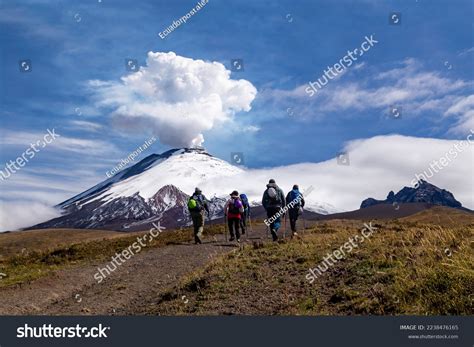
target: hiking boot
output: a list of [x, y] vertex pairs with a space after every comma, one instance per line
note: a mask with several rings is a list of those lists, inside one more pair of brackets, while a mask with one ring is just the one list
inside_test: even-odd
[[240, 243], [240, 239], [237, 239], [237, 242]]
[[234, 241], [235, 239], [234, 235], [233, 237], [232, 235], [229, 240], [230, 241]]
[[292, 237], [298, 237], [298, 233], [296, 231], [292, 233]]
[[273, 230], [271, 230], [271, 233], [273, 241], [277, 241], [278, 239], [278, 237], [275, 231]]
[[195, 239], [195, 244], [202, 244], [202, 242], [200, 238], [196, 236]]

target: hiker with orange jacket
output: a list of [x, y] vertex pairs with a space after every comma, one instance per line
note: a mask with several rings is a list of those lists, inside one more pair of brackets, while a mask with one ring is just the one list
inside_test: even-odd
[[240, 242], [240, 234], [239, 229], [241, 217], [244, 212], [244, 208], [241, 200], [237, 191], [233, 191], [230, 195], [230, 199], [226, 203], [224, 209], [225, 216], [227, 217], [227, 221], [230, 234], [230, 241], [237, 239], [237, 242]]

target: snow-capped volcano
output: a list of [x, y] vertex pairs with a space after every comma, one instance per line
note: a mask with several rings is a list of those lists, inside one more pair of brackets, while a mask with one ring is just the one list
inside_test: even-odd
[[80, 205], [97, 200], [107, 202], [122, 197], [130, 197], [137, 194], [147, 201], [154, 196], [158, 190], [167, 185], [172, 185], [190, 194], [203, 182], [211, 181], [215, 178], [237, 175], [244, 171], [240, 168], [232, 165], [207, 153], [204, 149], [196, 148], [171, 149], [159, 155], [152, 154], [133, 166], [120, 172], [116, 175], [81, 194], [60, 204], [64, 208], [74, 203]]
[[[253, 178], [250, 172], [211, 155], [201, 148], [183, 148], [170, 150], [161, 154], [152, 154], [131, 167], [124, 170], [84, 192], [69, 199], [57, 206], [63, 210], [63, 216], [41, 224], [35, 227], [58, 227], [99, 228], [119, 230], [130, 230], [143, 229], [154, 221], [160, 219], [168, 222], [164, 225], [175, 226], [190, 224], [189, 214], [187, 210], [187, 200], [197, 186], [203, 188], [203, 192], [210, 201], [211, 219], [223, 217], [223, 207], [230, 192], [244, 185], [253, 187], [247, 193], [253, 205], [258, 205], [266, 182], [252, 182]], [[308, 209], [321, 214], [333, 213], [338, 210], [329, 205], [315, 201], [310, 201], [307, 205]]]

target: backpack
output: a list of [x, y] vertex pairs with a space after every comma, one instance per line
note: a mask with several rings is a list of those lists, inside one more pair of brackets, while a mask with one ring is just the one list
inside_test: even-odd
[[281, 205], [281, 201], [280, 196], [278, 192], [274, 187], [271, 187], [267, 189], [267, 193], [271, 205]]
[[301, 200], [297, 198], [302, 196], [298, 190], [292, 190], [290, 193], [290, 200], [288, 203], [294, 202], [293, 203], [294, 208], [299, 208], [301, 204]]
[[199, 212], [203, 209], [201, 201], [199, 197], [194, 195], [189, 198], [187, 206], [189, 211], [195, 211]]
[[242, 205], [239, 200], [238, 198], [234, 198], [232, 203], [229, 204], [229, 210], [228, 212], [232, 214], [239, 214], [241, 213], [241, 209]]
[[246, 194], [240, 194], [240, 198], [243, 206], [246, 210], [249, 206], [249, 202], [247, 197]]

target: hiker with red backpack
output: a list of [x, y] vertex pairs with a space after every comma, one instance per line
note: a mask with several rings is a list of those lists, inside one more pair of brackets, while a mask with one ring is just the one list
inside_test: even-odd
[[299, 216], [302, 212], [305, 202], [302, 194], [299, 190], [299, 186], [295, 184], [292, 190], [287, 194], [286, 198], [286, 202], [288, 209], [291, 231], [292, 229], [292, 237], [298, 236], [296, 228], [296, 222]]
[[194, 232], [195, 244], [202, 244], [201, 238], [204, 230], [204, 214], [206, 210], [209, 217], [209, 210], [208, 201], [199, 188], [195, 188], [195, 191], [188, 201], [188, 209], [190, 213], [193, 222]]
[[244, 208], [241, 200], [237, 191], [233, 191], [230, 195], [230, 199], [226, 203], [224, 208], [224, 212], [227, 219], [228, 226], [230, 234], [230, 240], [228, 241], [233, 241], [237, 238], [237, 242], [240, 242], [240, 234], [239, 229], [242, 213], [244, 213]]
[[274, 179], [270, 179], [262, 198], [262, 204], [266, 211], [268, 219], [272, 221], [269, 224], [271, 234], [274, 242], [278, 240], [277, 232], [281, 225], [281, 209], [285, 207], [286, 203], [284, 194], [281, 188], [279, 188]]
[[247, 221], [249, 220], [250, 216], [250, 207], [248, 199], [246, 195], [246, 194], [241, 193], [239, 197], [242, 203], [244, 210], [242, 214], [241, 215], [240, 226], [242, 230], [242, 231], [243, 236], [246, 232], [247, 228]]

